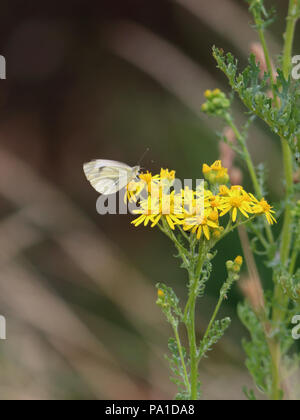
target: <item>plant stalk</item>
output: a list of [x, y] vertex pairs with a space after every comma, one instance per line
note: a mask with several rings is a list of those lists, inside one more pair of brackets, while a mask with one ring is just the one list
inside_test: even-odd
[[[286, 267], [288, 263], [291, 248], [292, 238], [292, 229], [293, 221], [292, 206], [290, 200], [291, 195], [293, 192], [293, 164], [291, 151], [287, 139], [281, 138], [285, 179], [286, 183], [286, 205], [280, 251], [281, 266]], [[285, 78], [288, 79], [292, 64], [292, 51], [297, 20], [299, 16], [299, 0], [290, 0], [287, 20], [287, 24], [283, 54], [283, 73]], [[280, 373], [281, 351], [279, 339], [275, 338], [271, 347], [272, 367], [273, 382], [272, 387], [272, 400], [279, 400], [281, 393], [281, 377]], [[280, 284], [275, 284], [275, 300], [278, 308], [274, 308], [273, 315], [273, 322], [275, 326], [281, 323], [285, 315], [285, 309], [281, 309], [287, 307], [288, 301]]]

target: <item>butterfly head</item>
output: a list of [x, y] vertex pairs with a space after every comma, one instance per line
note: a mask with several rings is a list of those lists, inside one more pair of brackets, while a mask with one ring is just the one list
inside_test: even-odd
[[139, 172], [140, 174], [141, 168], [138, 164], [136, 167], [135, 165], [132, 169], [132, 170], [136, 177], [137, 175], [138, 177]]

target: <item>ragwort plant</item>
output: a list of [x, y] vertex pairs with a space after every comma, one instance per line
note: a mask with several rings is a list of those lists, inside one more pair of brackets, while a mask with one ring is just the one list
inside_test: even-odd
[[[237, 142], [235, 150], [246, 163], [252, 180], [255, 193], [260, 203], [264, 203], [263, 197], [266, 193], [264, 187], [262, 166], [258, 169], [254, 167], [247, 145], [247, 129], [255, 118], [261, 119], [277, 137], [281, 144], [284, 172], [285, 197], [279, 205], [278, 217], [282, 213], [282, 227], [279, 236], [275, 237], [268, 223], [255, 219], [249, 226], [249, 232], [253, 233], [253, 250], [262, 257], [272, 273], [274, 289], [265, 293], [264, 302], [259, 308], [247, 303], [239, 306], [238, 310], [240, 318], [251, 334], [251, 342], [243, 342], [247, 357], [247, 366], [259, 390], [272, 400], [277, 400], [290, 398], [288, 382], [291, 374], [299, 369], [299, 356], [293, 349], [294, 341], [291, 335], [291, 321], [294, 315], [300, 312], [300, 270], [296, 267], [300, 249], [300, 218], [299, 185], [297, 176], [298, 170], [296, 158], [299, 154], [300, 136], [300, 114], [299, 101], [300, 93], [299, 84], [291, 76], [293, 42], [295, 35], [296, 24], [300, 16], [300, 0], [290, 0], [287, 18], [287, 27], [284, 36], [284, 45], [279, 67], [275, 72], [265, 38], [265, 30], [275, 19], [274, 11], [267, 11], [262, 0], [248, 0], [249, 9], [253, 16], [263, 52], [262, 62], [258, 62], [257, 57], [250, 55], [249, 64], [241, 73], [238, 69], [238, 61], [231, 53], [225, 54], [223, 50], [213, 47], [213, 55], [219, 68], [227, 77], [232, 91], [237, 95], [248, 111], [249, 121], [244, 129], [239, 129], [234, 120], [227, 97], [218, 91], [206, 92], [207, 101], [203, 106], [203, 111], [211, 115], [222, 119], [234, 132]], [[252, 390], [246, 394], [251, 399], [256, 398]]]
[[[227, 169], [222, 166], [221, 161], [217, 161], [212, 165], [203, 164], [203, 173], [206, 181], [204, 188], [192, 189], [188, 187], [178, 191], [174, 186], [175, 172], [163, 168], [159, 174], [153, 176], [150, 172], [139, 174], [139, 179], [133, 181], [128, 185], [125, 198], [136, 204], [137, 208], [133, 211], [138, 216], [131, 222], [135, 226], [156, 227], [172, 241], [177, 250], [181, 265], [188, 273], [187, 287], [188, 291], [186, 303], [182, 307], [178, 298], [172, 288], [162, 283], [157, 284], [158, 294], [157, 303], [161, 308], [173, 330], [173, 336], [169, 341], [169, 349], [171, 356], [168, 358], [173, 375], [172, 379], [178, 387], [177, 399], [196, 400], [201, 397], [201, 385], [198, 372], [199, 363], [221, 338], [230, 324], [230, 318], [218, 320], [218, 313], [234, 282], [238, 281], [243, 260], [241, 256], [226, 262], [227, 278], [220, 291], [219, 298], [205, 333], [199, 343], [196, 337], [195, 314], [197, 300], [204, 295], [206, 284], [211, 274], [216, 245], [226, 236], [240, 226], [249, 224], [258, 218], [263, 219], [268, 226], [275, 222], [274, 211], [264, 198], [259, 199], [247, 192], [239, 185], [230, 186]], [[188, 341], [188, 350], [183, 346], [179, 331], [180, 324], [185, 325]], [[218, 90], [210, 95], [223, 97], [224, 109], [229, 107], [229, 103]], [[201, 201], [203, 206], [198, 205]]]
[[[162, 283], [157, 284], [157, 302], [171, 327], [173, 334], [169, 341], [169, 354], [168, 358], [173, 375], [172, 379], [178, 387], [177, 399], [196, 400], [201, 397], [202, 390], [199, 363], [222, 337], [230, 324], [230, 318], [219, 320], [218, 314], [234, 283], [239, 280], [243, 258], [239, 256], [226, 262], [227, 276], [219, 293], [219, 297], [205, 332], [199, 341], [196, 335], [196, 303], [205, 293], [206, 285], [212, 273], [217, 244], [236, 229], [245, 228], [251, 237], [252, 251], [263, 259], [269, 270], [273, 283], [272, 290], [262, 291], [259, 299], [249, 299], [238, 307], [239, 317], [250, 333], [250, 340], [243, 343], [247, 358], [247, 367], [254, 380], [256, 391], [245, 390], [246, 396], [252, 400], [257, 398], [257, 390], [272, 400], [289, 399], [287, 382], [291, 374], [299, 368], [299, 356], [293, 349], [294, 342], [291, 332], [291, 320], [300, 310], [300, 270], [297, 265], [300, 248], [300, 203], [298, 199], [300, 183], [294, 183], [294, 176], [297, 169], [295, 160], [300, 142], [300, 130], [299, 85], [291, 79], [292, 52], [296, 23], [300, 15], [300, 0], [289, 0], [289, 5], [283, 51], [278, 70], [274, 70], [265, 37], [265, 30], [274, 20], [275, 12], [266, 10], [263, 0], [247, 0], [259, 35], [264, 63], [258, 61], [254, 54], [250, 56], [248, 66], [240, 73], [237, 59], [214, 46], [213, 54], [218, 67], [227, 77], [231, 88], [245, 106], [248, 120], [244, 127], [238, 128], [231, 110], [233, 95], [229, 98], [218, 89], [206, 91], [203, 112], [220, 119], [233, 131], [237, 143], [231, 142], [225, 134], [222, 138], [246, 164], [253, 184], [253, 193], [245, 191], [241, 185], [231, 185], [228, 172], [219, 159], [211, 165], [203, 164], [203, 173], [205, 180], [204, 190], [185, 187], [179, 191], [174, 188], [175, 172], [163, 168], [159, 174], [143, 173], [128, 184], [125, 196], [127, 202], [134, 203], [136, 216], [132, 223], [136, 228], [141, 225], [159, 229], [175, 246], [181, 265], [187, 272], [187, 296], [185, 302], [180, 302], [173, 289]], [[265, 185], [266, 172], [263, 166], [255, 167], [247, 146], [248, 129], [256, 118], [261, 119], [277, 137], [282, 149], [285, 196], [277, 208], [277, 214], [267, 201]], [[272, 227], [279, 219], [280, 235], [275, 235]], [[200, 212], [197, 203], [200, 198], [204, 204]], [[187, 346], [183, 345], [187, 335]], [[263, 63], [266, 68], [262, 75]]]
[[[180, 193], [170, 190], [175, 173], [165, 170], [153, 177], [150, 173], [140, 175], [140, 180], [129, 195], [129, 200], [136, 200], [141, 189], [147, 188], [151, 195], [150, 183], [162, 183], [150, 210], [148, 201], [140, 201], [139, 217], [133, 221], [133, 225], [157, 226], [175, 245], [183, 268], [188, 272], [187, 299], [183, 307], [171, 287], [159, 283], [157, 303], [161, 308], [173, 330], [173, 336], [169, 341], [169, 360], [173, 375], [172, 379], [178, 386], [177, 398], [195, 400], [201, 397], [201, 384], [199, 376], [199, 363], [221, 338], [230, 324], [230, 318], [218, 320], [218, 313], [234, 282], [238, 280], [243, 259], [239, 256], [226, 263], [228, 276], [221, 289], [219, 299], [205, 333], [199, 343], [196, 337], [195, 319], [196, 301], [204, 295], [206, 284], [210, 277], [217, 244], [227, 235], [240, 226], [244, 224], [252, 240], [252, 251], [264, 260], [272, 277], [273, 289], [263, 292], [258, 305], [249, 299], [238, 307], [239, 317], [249, 331], [251, 339], [243, 342], [247, 358], [247, 367], [254, 380], [257, 390], [272, 400], [289, 399], [288, 384], [289, 378], [299, 367], [299, 356], [294, 350], [294, 341], [291, 334], [291, 320], [300, 310], [300, 270], [297, 265], [300, 248], [300, 220], [299, 183], [294, 182], [297, 169], [295, 156], [299, 156], [300, 128], [299, 85], [291, 79], [292, 50], [297, 20], [300, 16], [300, 0], [289, 0], [289, 5], [283, 51], [277, 70], [274, 69], [265, 38], [265, 30], [274, 21], [275, 13], [266, 9], [263, 0], [247, 0], [260, 40], [263, 59], [260, 63], [257, 56], [251, 54], [248, 65], [241, 73], [238, 68], [238, 61], [233, 55], [215, 47], [212, 51], [218, 68], [226, 75], [233, 93], [229, 99], [218, 89], [205, 92], [206, 101], [203, 106], [203, 112], [223, 120], [225, 126], [230, 127], [236, 139], [236, 143], [230, 142], [226, 136], [222, 138], [246, 164], [253, 184], [253, 193], [247, 192], [239, 185], [230, 185], [227, 169], [222, 167], [221, 160], [211, 166], [203, 165], [203, 172], [206, 180], [204, 194], [204, 214], [195, 213], [194, 201], [199, 192], [186, 189]], [[281, 144], [284, 172], [285, 196], [279, 205], [277, 215], [265, 199], [267, 192], [265, 188], [266, 171], [262, 163], [257, 169], [253, 163], [247, 144], [248, 129], [256, 118], [261, 119], [277, 137]], [[244, 127], [238, 128], [230, 107], [235, 93], [246, 107], [248, 121]], [[187, 348], [183, 347], [179, 324], [185, 325], [188, 341]], [[275, 216], [280, 219], [281, 232], [277, 237], [271, 227], [276, 221]], [[252, 400], [257, 398], [255, 390], [245, 390], [246, 396]], [[171, 206], [168, 215], [164, 211], [164, 199], [166, 195]], [[163, 186], [167, 178], [168, 188]]]

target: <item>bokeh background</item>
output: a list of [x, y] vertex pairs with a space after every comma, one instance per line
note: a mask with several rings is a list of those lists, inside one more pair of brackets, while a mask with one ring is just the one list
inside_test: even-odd
[[[169, 381], [169, 371], [164, 356], [170, 331], [156, 304], [155, 283], [162, 281], [173, 286], [179, 296], [184, 297], [186, 276], [173, 258], [174, 250], [158, 230], [132, 228], [130, 216], [99, 216], [95, 209], [97, 195], [84, 178], [81, 164], [94, 158], [108, 158], [135, 165], [147, 147], [151, 149], [142, 163], [145, 168], [155, 172], [164, 167], [175, 169], [180, 178], [200, 178], [202, 163], [211, 163], [219, 157], [217, 131], [224, 127], [200, 113], [204, 90], [217, 87], [229, 92], [225, 78], [216, 68], [210, 50], [214, 44], [239, 57], [241, 68], [245, 66], [251, 43], [257, 40], [245, 2], [241, 0], [133, 0], [13, 1], [3, 0], [0, 13], [0, 53], [7, 59], [7, 79], [0, 82], [0, 312], [7, 320], [7, 341], [0, 341], [0, 399], [171, 399], [177, 390]], [[223, 308], [223, 313], [233, 318], [231, 330], [200, 368], [205, 399], [243, 399], [242, 386], [252, 384], [244, 365], [244, 355], [239, 341], [247, 335], [236, 316], [236, 303], [244, 298], [237, 287]], [[257, 123], [250, 131], [249, 146], [256, 164], [264, 161], [268, 164], [270, 200], [277, 200], [282, 192], [280, 148], [278, 140], [271, 136], [263, 124]], [[237, 235], [233, 235], [220, 245], [215, 267], [205, 298], [198, 304], [199, 338], [210, 316], [225, 274], [224, 262], [242, 252]], [[272, 0], [280, 15], [266, 36], [275, 58], [280, 53], [287, 1]], [[245, 121], [244, 108], [235, 100], [235, 115], [239, 123]], [[252, 188], [244, 166], [237, 159], [236, 164], [244, 171], [244, 185]], [[268, 270], [258, 261], [263, 283], [267, 284]]]

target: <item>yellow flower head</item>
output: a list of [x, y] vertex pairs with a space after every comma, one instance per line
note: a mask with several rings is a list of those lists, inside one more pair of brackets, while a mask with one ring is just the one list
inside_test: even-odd
[[221, 210], [222, 202], [222, 198], [218, 195], [216, 195], [216, 196], [212, 194], [205, 203], [206, 208], [207, 207], [209, 207], [213, 210], [217, 210], [215, 211]]
[[207, 113], [213, 115], [217, 115], [219, 116], [224, 115], [231, 104], [230, 100], [227, 98], [225, 93], [221, 92], [221, 90], [220, 89], [216, 89], [212, 91], [210, 90], [206, 90], [204, 94], [205, 97], [207, 101], [202, 106], [202, 110]]
[[212, 95], [214, 93], [210, 90], [206, 90], [204, 94], [205, 98], [209, 99]]
[[173, 181], [175, 178], [176, 172], [173, 170], [169, 171], [169, 169], [161, 169], [160, 175], [160, 179], [163, 180], [165, 179], [169, 181]]
[[143, 188], [140, 183], [133, 180], [127, 185], [124, 197], [124, 202], [127, 203], [127, 201], [132, 202], [137, 202], [139, 196]]
[[163, 291], [164, 290], [158, 289], [157, 294], [159, 299], [160, 298], [164, 298], [165, 295]]
[[195, 191], [189, 188], [190, 187], [185, 187], [185, 189], [181, 191], [182, 197], [182, 202], [184, 210], [188, 213], [191, 214], [193, 213], [195, 208], [196, 208], [196, 195]]
[[225, 229], [221, 226], [219, 226], [217, 230], [216, 228], [213, 232], [213, 238], [218, 239], [219, 239], [221, 235], [224, 230]]
[[153, 223], [155, 215], [159, 214], [159, 201], [154, 199], [149, 196], [147, 200], [142, 200], [140, 204], [140, 208], [138, 210], [134, 210], [134, 214], [139, 214], [140, 216], [131, 222], [135, 227], [137, 227], [143, 223], [146, 227], [149, 223]]
[[211, 169], [217, 171], [223, 170], [226, 169], [222, 167], [222, 163], [221, 160], [218, 160], [216, 161], [212, 164]]
[[220, 216], [223, 216], [232, 210], [232, 222], [236, 222], [238, 211], [243, 214], [246, 218], [250, 218], [249, 217], [248, 213], [253, 213], [250, 202], [249, 201], [249, 197], [247, 193], [239, 186], [236, 186], [227, 191], [227, 196], [222, 197], [222, 204], [220, 207], [221, 211], [222, 211]]
[[212, 210], [209, 215], [210, 220], [215, 221], [213, 222], [218, 222], [219, 216], [219, 214], [217, 210]]
[[229, 182], [229, 178], [228, 171], [226, 168], [221, 168], [223, 169], [219, 170], [216, 176], [216, 183], [218, 184], [227, 183]]
[[277, 222], [274, 216], [275, 212], [273, 209], [264, 198], [259, 201], [251, 194], [249, 194], [250, 198], [251, 198], [253, 203], [252, 212], [255, 214], [261, 215], [264, 214], [269, 224], [271, 225]]
[[242, 266], [243, 262], [243, 258], [241, 256], [237, 256], [234, 261], [237, 265]]
[[[227, 169], [222, 166], [221, 160], [217, 160], [210, 166], [203, 164], [203, 173], [210, 183], [219, 185], [219, 193], [215, 194], [215, 186], [212, 190], [199, 188], [195, 190], [188, 187], [178, 193], [174, 190], [175, 170], [161, 169], [160, 174], [154, 176], [148, 171], [139, 175], [139, 180], [130, 182], [127, 187], [125, 199], [139, 203], [139, 208], [133, 212], [139, 216], [131, 222], [136, 227], [142, 224], [153, 227], [160, 223], [166, 227], [166, 222], [173, 231], [178, 226], [182, 226], [184, 231], [188, 231], [196, 235], [199, 240], [203, 235], [206, 240], [214, 239], [218, 240], [224, 231], [221, 221], [222, 217], [229, 213], [232, 222], [236, 223], [240, 214], [249, 220], [249, 215], [265, 215], [269, 224], [276, 223], [275, 212], [265, 199], [257, 200], [252, 194], [248, 193], [239, 184], [228, 188], [225, 184], [228, 179]], [[243, 264], [242, 257], [237, 257], [233, 263], [237, 268]], [[147, 191], [147, 199], [141, 192]]]
[[203, 164], [203, 168], [202, 171], [204, 175], [205, 175], [211, 172], [212, 171], [211, 166], [210, 168], [207, 164]]
[[198, 215], [190, 217], [186, 217], [182, 223], [184, 231], [190, 231], [197, 235], [197, 240], [201, 239], [203, 233], [206, 239], [210, 240], [211, 235], [211, 231], [219, 228], [218, 221], [219, 220], [214, 217], [213, 216], [214, 222], [211, 218], [211, 211], [207, 209], [203, 215]]
[[224, 185], [220, 185], [219, 190], [219, 194], [222, 196], [228, 196], [230, 191], [228, 187]]
[[181, 191], [182, 197], [182, 198], [188, 202], [194, 200], [195, 196], [195, 191], [187, 186], [185, 186], [185, 188]]
[[203, 165], [203, 172], [205, 179], [209, 181], [212, 184], [225, 184], [229, 182], [229, 177], [227, 168], [223, 168], [221, 160], [217, 160], [210, 167], [206, 164]]
[[139, 179], [143, 181], [147, 184], [151, 183], [152, 179], [153, 179], [152, 174], [152, 173], [148, 171], [145, 173], [140, 173], [139, 175]]
[[169, 226], [173, 230], [175, 230], [175, 226], [181, 223], [181, 220], [184, 216], [184, 210], [182, 206], [183, 201], [182, 200], [182, 194], [177, 194], [173, 191], [172, 193], [168, 194], [162, 194], [162, 195], [159, 201], [158, 211], [153, 219], [151, 227], [155, 226], [159, 223], [162, 218], [165, 218]]
[[137, 181], [133, 180], [127, 185], [124, 200], [126, 204], [127, 200], [131, 202], [137, 202], [138, 199], [143, 191], [146, 190], [148, 194], [151, 194], [151, 191], [159, 180], [159, 175], [152, 176], [152, 175], [153, 174], [148, 171], [145, 173], [140, 173], [138, 177], [140, 179]]
[[146, 173], [143, 173], [139, 174], [140, 183], [146, 188], [148, 193], [151, 194], [151, 191], [154, 183], [156, 184], [159, 179], [159, 175], [152, 176], [152, 172], [151, 174], [148, 170]]

